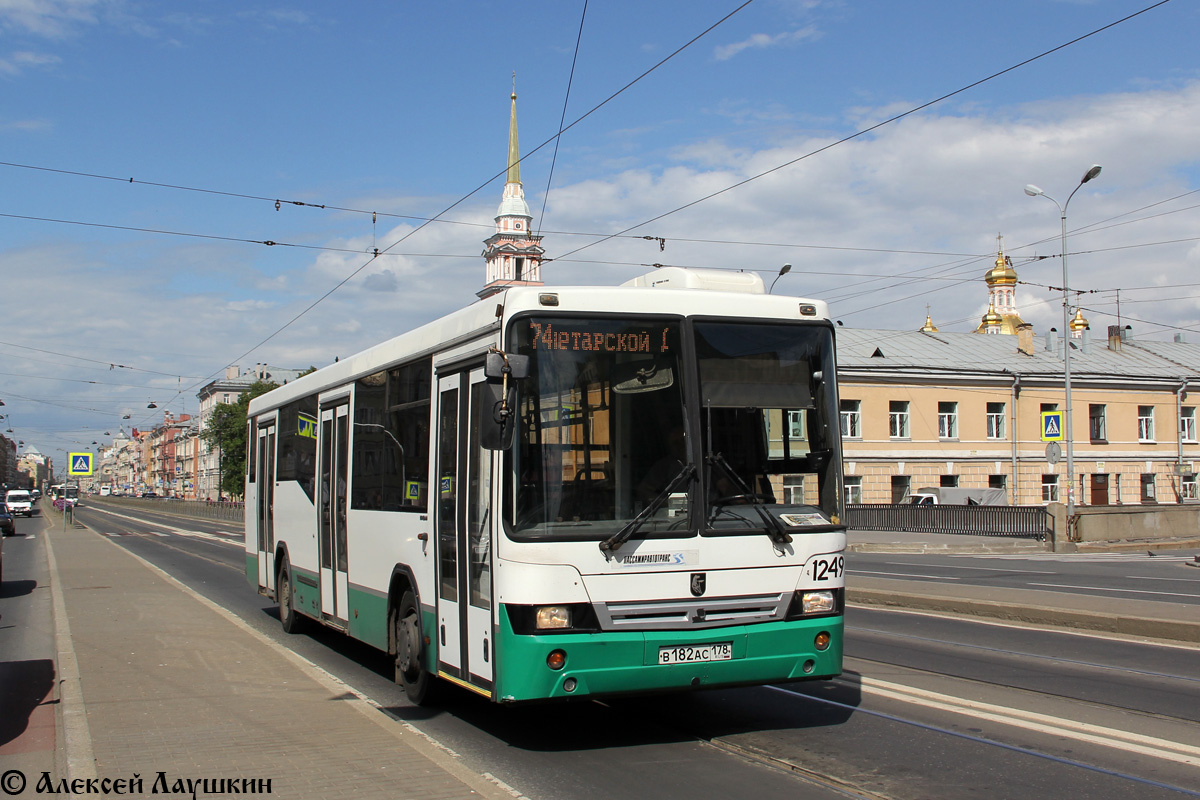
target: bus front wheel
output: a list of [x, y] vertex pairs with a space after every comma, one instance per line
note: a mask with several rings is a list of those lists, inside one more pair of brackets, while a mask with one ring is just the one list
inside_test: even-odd
[[284, 633], [293, 634], [301, 632], [303, 625], [302, 617], [295, 611], [293, 600], [293, 593], [287, 560], [283, 559], [278, 574], [276, 587], [279, 604], [279, 616]]
[[405, 591], [393, 616], [395, 648], [395, 681], [403, 688], [408, 699], [419, 706], [431, 701], [433, 693], [433, 685], [436, 680], [424, 667], [422, 641], [419, 620], [419, 609], [413, 591]]

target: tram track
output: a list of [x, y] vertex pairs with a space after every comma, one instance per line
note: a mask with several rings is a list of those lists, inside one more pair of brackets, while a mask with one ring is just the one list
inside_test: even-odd
[[[1190, 797], [1200, 797], [1200, 791], [1136, 774], [1121, 769], [1111, 768], [1034, 748], [926, 722], [912, 717], [851, 705], [829, 698], [799, 692], [787, 687], [771, 686], [770, 691], [872, 717], [927, 732], [1048, 761], [1120, 780], [1143, 787], [1160, 789]], [[1171, 742], [1173, 756], [1170, 760], [1190, 766], [1200, 765], [1200, 747]], [[814, 773], [811, 769], [768, 754], [764, 761], [785, 768], [790, 768], [811, 778], [820, 778], [841, 783], [836, 777]], [[889, 682], [865, 679], [859, 684], [867, 694], [881, 695]], [[1138, 749], [1144, 755], [1163, 758], [1148, 742], [1141, 742]], [[980, 709], [976, 708], [968, 712], [971, 704], [965, 704], [959, 708], [978, 718]], [[902, 698], [907, 695], [910, 701], [920, 694], [902, 691], [894, 693]], [[861, 795], [875, 798], [890, 796], [868, 791]], [[863, 792], [863, 788], [851, 785], [846, 788], [853, 792]], [[1096, 737], [1092, 743], [1105, 745], [1110, 743]], [[1065, 727], [1059, 730], [1059, 735], [1070, 735], [1070, 730]], [[1005, 724], [1014, 724], [1015, 718], [1010, 718]], [[738, 752], [745, 749], [737, 746]], [[835, 683], [844, 681], [838, 678]]]
[[[1195, 677], [1081, 660], [1065, 658], [1042, 653], [1015, 651], [1008, 649], [936, 638], [856, 626], [846, 626], [847, 632], [859, 632], [898, 639], [910, 642], [914, 641], [990, 654], [999, 654], [1066, 666], [1112, 671], [1124, 674], [1134, 674], [1150, 678], [1169, 680], [1200, 684], [1200, 677]], [[1154, 646], [1173, 647], [1181, 649], [1196, 650], [1196, 648], [1179, 645], [1158, 644]]]
[[[857, 669], [865, 674], [885, 675], [901, 669], [910, 676], [925, 676], [925, 680], [945, 680], [960, 681], [997, 691], [1017, 692], [1032, 699], [1026, 702], [1031, 707], [1043, 702], [1076, 704], [1100, 714], [1121, 714], [1171, 725], [1196, 726], [1200, 721], [1200, 710], [1195, 703], [1181, 702], [1196, 695], [1200, 679], [1189, 675], [1110, 664], [1029, 651], [1013, 650], [993, 646], [865, 628], [846, 629], [907, 645], [915, 641], [929, 648], [942, 648], [940, 657], [930, 658], [928, 649], [922, 664], [903, 656], [855, 655], [852, 635], [846, 654], [846, 670]], [[1135, 694], [1128, 691], [1132, 679], [1153, 686], [1154, 698], [1144, 701], [1159, 707], [1138, 706]], [[965, 653], [985, 657], [986, 661], [955, 662], [944, 653]], [[1190, 650], [1194, 648], [1155, 644], [1159, 646]], [[1126, 691], [1110, 691], [1113, 686], [1121, 687]], [[975, 669], [979, 663], [986, 664], [986, 669]], [[1011, 668], [997, 669], [1002, 664], [1009, 664]], [[941, 668], [937, 664], [957, 664]]]

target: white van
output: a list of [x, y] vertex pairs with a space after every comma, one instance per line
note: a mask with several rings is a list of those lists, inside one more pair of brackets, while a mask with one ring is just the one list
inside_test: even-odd
[[28, 517], [32, 516], [33, 510], [32, 498], [29, 492], [25, 490], [11, 490], [6, 493], [5, 503], [10, 513], [14, 515], [23, 515]]

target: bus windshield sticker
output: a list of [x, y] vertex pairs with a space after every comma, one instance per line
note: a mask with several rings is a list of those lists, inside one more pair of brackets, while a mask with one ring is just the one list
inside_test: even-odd
[[698, 550], [689, 550], [667, 553], [636, 553], [616, 554], [613, 559], [622, 567], [675, 566], [683, 566], [694, 565], [698, 563]]
[[829, 520], [825, 518], [822, 514], [815, 512], [807, 513], [788, 513], [780, 515], [780, 519], [788, 525], [794, 527], [817, 526], [821, 526], [830, 524]]

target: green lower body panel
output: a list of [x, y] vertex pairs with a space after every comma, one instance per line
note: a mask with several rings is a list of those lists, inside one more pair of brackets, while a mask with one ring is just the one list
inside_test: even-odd
[[388, 599], [386, 595], [370, 591], [351, 584], [348, 591], [349, 613], [349, 634], [354, 638], [358, 639], [386, 652], [388, 648]]
[[[843, 620], [842, 616], [687, 631], [608, 632], [552, 635], [515, 635], [508, 624], [507, 614], [501, 613], [501, 640], [497, 642], [496, 701], [505, 702], [757, 684], [831, 678], [842, 672]], [[660, 647], [694, 647], [730, 643], [732, 657], [727, 660], [690, 663], [660, 663]], [[547, 666], [547, 657], [557, 649], [567, 654], [563, 669], [554, 670]], [[830, 634], [827, 648], [818, 650], [814, 641], [821, 632]]]
[[251, 585], [255, 587], [259, 587], [258, 562], [258, 558], [256, 553], [246, 553], [246, 578]]
[[290, 580], [292, 584], [293, 600], [294, 609], [300, 613], [319, 619], [321, 618], [320, 607], [320, 592], [317, 574], [307, 570], [299, 569], [293, 565], [289, 565]]

